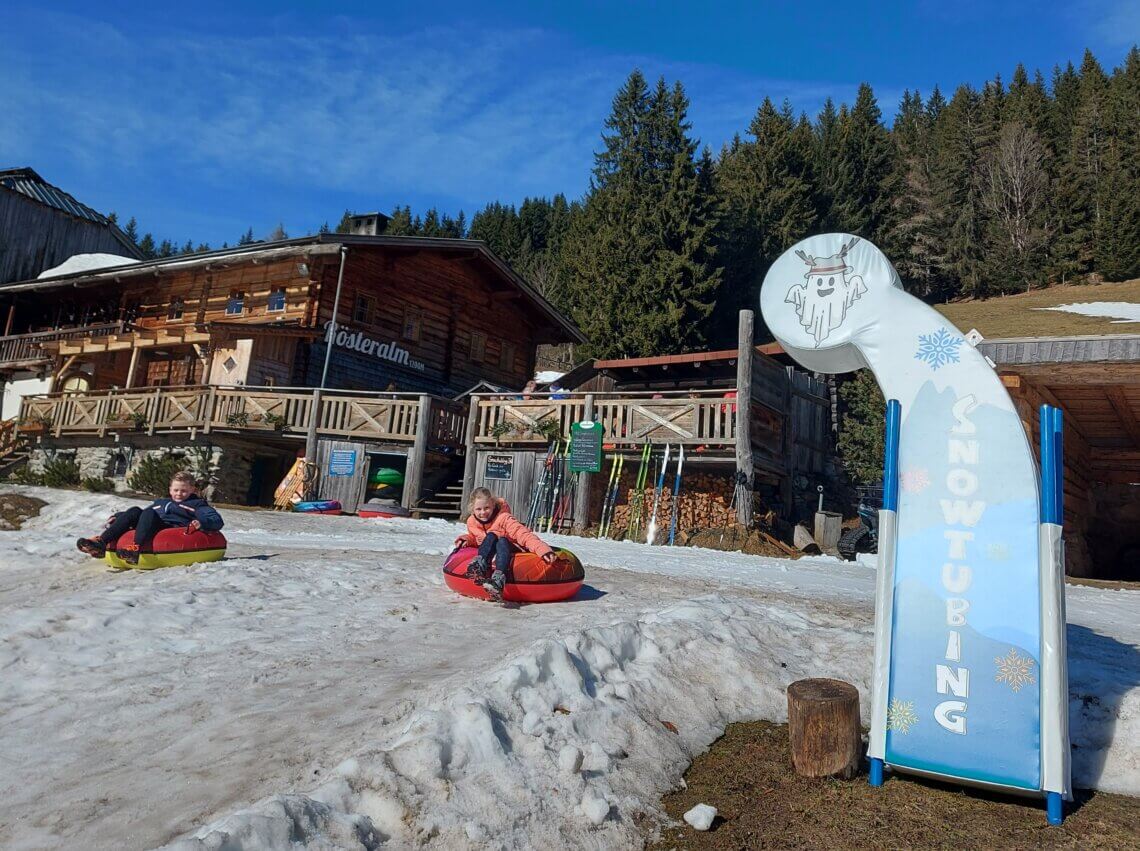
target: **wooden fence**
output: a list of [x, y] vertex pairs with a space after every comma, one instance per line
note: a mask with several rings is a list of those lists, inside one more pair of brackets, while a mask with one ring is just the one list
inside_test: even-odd
[[[50, 394], [25, 397], [21, 403], [20, 430], [27, 433], [48, 433], [54, 435], [99, 435], [119, 431], [136, 431], [148, 433], [197, 430], [276, 433], [292, 437], [305, 437], [309, 430], [314, 394], [312, 390], [195, 386], [85, 392], [80, 394]], [[429, 439], [433, 446], [462, 447], [467, 415], [465, 406], [452, 400], [409, 394], [347, 394], [336, 391], [322, 391], [316, 424], [318, 436], [414, 444], [423, 398], [430, 401]]]

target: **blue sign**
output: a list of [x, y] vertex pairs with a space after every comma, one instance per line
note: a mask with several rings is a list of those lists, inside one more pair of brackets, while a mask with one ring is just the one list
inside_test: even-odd
[[357, 450], [331, 450], [328, 468], [328, 475], [332, 477], [342, 477], [354, 475], [356, 468], [357, 454]]
[[800, 242], [773, 263], [760, 293], [765, 322], [786, 351], [808, 369], [836, 374], [870, 367], [889, 402], [883, 509], [880, 519], [871, 728], [868, 750], [872, 782], [881, 781], [883, 766], [982, 785], [1046, 792], [1051, 822], [1070, 792], [1060, 511], [1043, 512], [1032, 451], [1019, 415], [995, 371], [946, 318], [904, 291], [895, 268], [874, 245], [848, 234], [824, 234]]

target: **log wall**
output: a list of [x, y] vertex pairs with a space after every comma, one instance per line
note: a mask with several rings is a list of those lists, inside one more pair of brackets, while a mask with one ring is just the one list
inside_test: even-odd
[[129, 250], [108, 227], [76, 217], [34, 201], [15, 191], [0, 186], [0, 283], [33, 279], [44, 270], [59, 265], [73, 255], [83, 253], [100, 253], [128, 255]]

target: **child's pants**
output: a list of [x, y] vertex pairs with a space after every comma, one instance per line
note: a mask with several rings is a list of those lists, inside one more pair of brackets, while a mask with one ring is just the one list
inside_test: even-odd
[[492, 556], [494, 567], [509, 575], [509, 571], [514, 553], [518, 550], [508, 539], [500, 537], [494, 533], [488, 533], [479, 548], [478, 553], [488, 565], [492, 564]]
[[138, 507], [133, 507], [113, 515], [111, 524], [98, 536], [106, 543], [110, 543], [116, 540], [131, 529], [135, 529], [135, 542], [141, 549], [149, 546], [158, 532], [165, 528], [169, 528], [169, 524], [164, 522], [153, 508], [142, 509]]

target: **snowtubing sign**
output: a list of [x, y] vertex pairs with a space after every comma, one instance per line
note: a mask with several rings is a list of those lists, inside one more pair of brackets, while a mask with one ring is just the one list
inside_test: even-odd
[[1061, 798], [1071, 799], [1060, 517], [1041, 511], [1037, 471], [1019, 415], [995, 372], [945, 317], [904, 291], [895, 268], [873, 244], [848, 234], [823, 234], [802, 241], [775, 260], [759, 295], [764, 321], [785, 350], [807, 369], [834, 374], [869, 367], [890, 403], [877, 580], [870, 742], [871, 782], [880, 782], [883, 764], [912, 773], [1025, 793], [1047, 793], [1050, 821], [1060, 821]]

